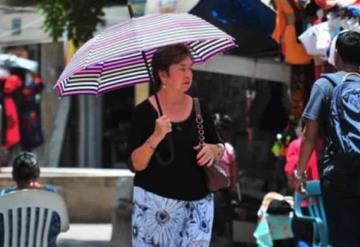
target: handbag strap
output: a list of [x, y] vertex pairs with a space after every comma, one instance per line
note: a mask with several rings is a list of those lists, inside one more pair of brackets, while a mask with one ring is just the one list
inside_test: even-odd
[[196, 117], [195, 121], [196, 119], [197, 128], [198, 132], [199, 144], [201, 146], [203, 145], [205, 140], [203, 124], [203, 117], [202, 117], [200, 105], [199, 98], [195, 97], [193, 98], [194, 104]]

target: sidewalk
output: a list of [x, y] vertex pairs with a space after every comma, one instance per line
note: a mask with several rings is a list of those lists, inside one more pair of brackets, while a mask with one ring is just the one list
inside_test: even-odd
[[111, 224], [70, 224], [70, 228], [67, 232], [59, 234], [58, 241], [58, 247], [110, 247], [109, 243], [111, 236]]

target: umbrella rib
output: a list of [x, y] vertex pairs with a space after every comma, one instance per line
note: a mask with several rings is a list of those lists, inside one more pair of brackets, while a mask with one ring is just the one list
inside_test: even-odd
[[98, 96], [99, 89], [101, 84], [102, 73], [104, 72], [105, 62], [102, 62], [101, 65], [101, 69], [99, 73], [99, 75], [97, 79], [98, 80], [96, 92], [96, 96]]

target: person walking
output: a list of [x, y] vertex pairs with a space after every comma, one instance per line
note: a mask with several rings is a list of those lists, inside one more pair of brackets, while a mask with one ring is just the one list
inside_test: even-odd
[[[297, 138], [292, 141], [289, 145], [286, 152], [286, 162], [284, 167], [284, 171], [286, 175], [288, 182], [289, 187], [292, 191], [296, 191], [297, 189], [296, 179], [294, 177], [294, 170], [295, 170], [299, 160], [300, 147], [301, 143], [301, 134]], [[311, 246], [313, 239], [313, 235], [312, 231], [313, 227], [311, 222], [300, 220], [294, 215], [292, 222], [292, 228], [294, 235], [294, 240], [297, 246]], [[306, 167], [306, 180], [320, 180], [318, 162], [320, 159], [322, 151], [322, 140], [319, 139], [315, 145], [315, 149], [312, 153]], [[303, 212], [307, 212], [307, 202], [302, 202], [301, 207]]]
[[358, 207], [360, 200], [360, 152], [360, 124], [359, 103], [360, 79], [360, 33], [352, 31], [345, 31], [338, 35], [335, 45], [335, 65], [338, 72], [330, 74], [325, 74], [315, 82], [311, 91], [311, 96], [303, 114], [305, 126], [301, 143], [299, 162], [295, 171], [294, 176], [298, 184], [305, 180], [305, 170], [320, 131], [324, 131], [325, 145], [322, 162], [323, 172], [321, 176], [321, 186], [328, 225], [330, 243], [334, 247], [360, 247], [360, 232], [356, 226], [360, 220], [360, 214]]
[[205, 180], [204, 167], [210, 165], [221, 156], [224, 148], [217, 134], [209, 111], [204, 104], [200, 104], [203, 117], [205, 144], [198, 147], [198, 131], [195, 116], [193, 98], [187, 93], [192, 84], [192, 60], [190, 51], [185, 45], [176, 44], [163, 47], [157, 50], [152, 59], [152, 75], [159, 88], [155, 94], [136, 106], [133, 116], [130, 135], [128, 140], [129, 166], [135, 172], [133, 196], [132, 235], [133, 246], [158, 246], [162, 247], [183, 246], [208, 246], [210, 242], [213, 219], [213, 194], [208, 191]]

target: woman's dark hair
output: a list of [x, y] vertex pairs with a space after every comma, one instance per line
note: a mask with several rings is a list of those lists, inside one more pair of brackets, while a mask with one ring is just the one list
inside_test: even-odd
[[14, 180], [17, 181], [22, 181], [35, 180], [39, 178], [40, 174], [40, 168], [38, 165], [37, 159], [36, 155], [30, 152], [21, 152], [21, 153], [17, 155], [13, 162], [12, 168], [12, 175]]
[[191, 57], [191, 53], [189, 49], [186, 45], [182, 44], [173, 44], [175, 45], [170, 45], [159, 48], [155, 53], [152, 59], [151, 66], [152, 68], [152, 72], [155, 84], [156, 85], [156, 89], [159, 89], [161, 83], [159, 75], [160, 70], [161, 71], [168, 71], [169, 67], [173, 64], [179, 63], [179, 62], [187, 57]]
[[360, 33], [358, 33], [354, 31], [345, 31], [347, 32], [340, 33], [336, 41], [336, 48], [340, 56], [344, 63], [354, 65], [360, 65]]

